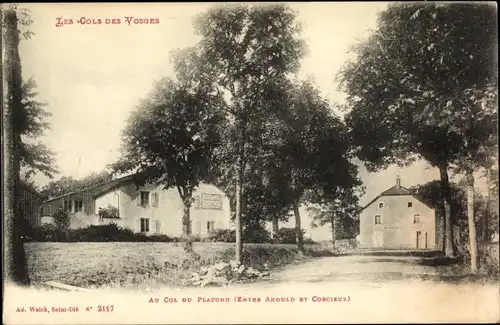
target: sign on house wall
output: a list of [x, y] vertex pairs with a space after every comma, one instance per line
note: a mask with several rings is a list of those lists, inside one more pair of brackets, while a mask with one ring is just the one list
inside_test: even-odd
[[193, 205], [195, 208], [204, 209], [217, 209], [221, 210], [222, 208], [222, 195], [218, 194], [201, 193], [201, 202], [199, 194], [195, 197], [195, 201]]

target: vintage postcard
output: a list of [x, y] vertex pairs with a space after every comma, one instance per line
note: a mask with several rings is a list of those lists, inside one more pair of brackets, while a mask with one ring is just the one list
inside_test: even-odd
[[42, 3], [2, 4], [2, 175], [4, 247], [5, 257], [3, 320], [5, 324], [221, 324], [499, 322], [498, 83], [497, 3], [399, 2], [198, 3]]

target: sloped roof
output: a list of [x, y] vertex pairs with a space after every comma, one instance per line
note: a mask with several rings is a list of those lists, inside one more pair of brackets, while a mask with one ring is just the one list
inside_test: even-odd
[[407, 195], [413, 195], [413, 193], [409, 190], [401, 186], [397, 187], [399, 186], [396, 185], [381, 193], [380, 196], [388, 196]]
[[112, 180], [103, 184], [99, 185], [95, 189], [93, 194], [94, 198], [105, 194], [112, 190], [119, 185], [120, 185], [126, 182], [133, 180], [135, 174], [130, 175], [126, 176], [113, 180]]
[[365, 209], [380, 198], [384, 196], [411, 196], [425, 205], [432, 209], [436, 209], [429, 202], [417, 194], [406, 188], [401, 186], [395, 185], [394, 186], [381, 193], [364, 206], [361, 211]]
[[134, 175], [129, 175], [113, 180], [103, 183], [87, 188], [75, 191], [54, 197], [47, 200], [44, 202], [50, 202], [62, 198], [81, 193], [86, 192], [91, 192], [93, 197], [99, 196], [104, 194], [108, 192], [117, 186], [132, 179], [136, 175], [132, 174]]

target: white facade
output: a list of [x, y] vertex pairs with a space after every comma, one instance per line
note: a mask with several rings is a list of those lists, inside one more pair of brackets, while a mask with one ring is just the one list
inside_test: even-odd
[[[138, 188], [131, 181], [120, 185], [94, 198], [94, 208], [91, 214], [86, 214], [78, 201], [67, 198], [59, 199], [69, 212], [72, 229], [83, 228], [92, 225], [102, 225], [114, 223], [119, 226], [150, 235], [157, 234], [162, 234], [174, 237], [182, 236], [182, 219], [184, 212], [184, 206], [176, 187], [166, 190], [162, 186], [147, 184]], [[190, 215], [192, 234], [205, 238], [212, 229], [232, 229], [229, 200], [225, 194], [215, 186], [205, 184], [201, 184], [192, 196], [196, 199], [190, 210]], [[119, 218], [99, 218], [98, 213], [100, 208], [111, 207], [118, 208]], [[52, 218], [46, 215], [42, 219], [42, 223], [50, 223]]]

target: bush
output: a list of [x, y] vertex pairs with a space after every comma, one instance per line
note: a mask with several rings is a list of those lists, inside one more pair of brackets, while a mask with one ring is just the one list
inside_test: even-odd
[[236, 240], [236, 235], [235, 230], [225, 229], [217, 229], [213, 230], [209, 233], [208, 240], [212, 242], [221, 242], [228, 243], [235, 242]]
[[37, 242], [52, 242], [65, 241], [67, 238], [65, 233], [52, 224], [44, 224], [38, 228], [33, 231], [33, 236], [30, 240]]
[[[284, 244], [296, 244], [296, 232], [295, 228], [282, 228], [280, 229], [279, 229], [275, 236], [274, 241], [275, 243]], [[305, 235], [305, 231], [303, 230], [302, 229], [303, 236]]]
[[134, 233], [132, 230], [120, 227], [113, 223], [106, 225], [94, 225], [84, 228], [66, 231], [62, 231], [56, 226], [52, 224], [45, 224], [34, 231], [34, 235], [31, 241], [40, 242], [171, 242], [175, 240], [165, 235], [153, 235], [149, 236], [139, 233]]
[[78, 229], [71, 231], [70, 237], [70, 241], [74, 241], [78, 242], [82, 241], [87, 242], [95, 242], [118, 241], [140, 241], [141, 237], [136, 234], [131, 230], [122, 228], [113, 223], [112, 224], [97, 226], [91, 226], [84, 228]]
[[158, 242], [173, 242], [177, 240], [174, 238], [169, 237], [166, 235], [150, 235], [152, 236], [148, 236], [149, 240], [149, 241]]
[[[263, 228], [251, 228], [253, 229], [243, 230], [242, 235], [242, 241], [245, 243], [271, 243], [272, 241], [271, 237], [268, 231]], [[217, 242], [232, 243], [236, 241], [236, 234], [235, 230], [225, 229], [215, 229], [209, 233], [208, 240], [212, 242]]]
[[243, 230], [242, 237], [243, 237], [243, 241], [247, 243], [272, 243], [272, 239], [270, 234], [267, 230], [262, 227], [254, 227], [247, 229]]
[[188, 241], [192, 243], [195, 242], [204, 242], [209, 240], [205, 238], [203, 238], [199, 235], [194, 234], [190, 234], [188, 237]]
[[70, 227], [70, 219], [67, 211], [65, 211], [62, 209], [58, 209], [52, 216], [55, 227], [61, 231], [68, 231]]

